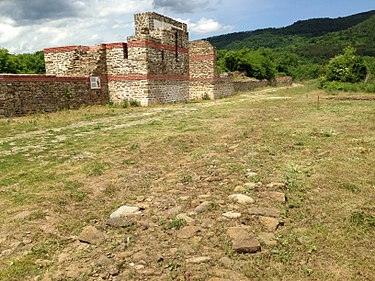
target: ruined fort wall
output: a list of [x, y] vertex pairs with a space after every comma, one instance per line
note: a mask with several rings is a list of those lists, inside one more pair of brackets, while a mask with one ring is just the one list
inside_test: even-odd
[[[11, 116], [27, 114], [38, 112], [49, 112], [69, 107], [74, 108], [87, 104], [105, 104], [109, 99], [116, 103], [121, 103], [125, 100], [137, 100], [144, 106], [155, 104], [186, 102], [191, 99], [198, 99], [206, 98], [215, 99], [229, 96], [238, 91], [242, 91], [265, 85], [269, 85], [269, 81], [233, 82], [230, 76], [222, 77], [218, 76], [216, 49], [209, 42], [204, 40], [189, 42], [186, 24], [174, 20], [155, 13], [145, 13], [135, 15], [135, 36], [129, 36], [127, 42], [111, 43], [93, 47], [81, 46], [71, 46], [45, 49], [45, 62], [47, 75], [0, 75], [0, 116]], [[91, 90], [89, 80], [90, 76], [100, 77], [101, 83], [101, 90]], [[290, 83], [291, 80], [285, 79], [281, 83]]]
[[18, 116], [37, 113], [52, 112], [68, 108], [77, 108], [83, 105], [106, 104], [108, 101], [108, 93], [105, 80], [102, 83], [102, 89], [94, 90], [90, 90], [90, 84], [89, 77], [60, 77], [44, 75], [0, 75], [0, 117], [5, 117]]
[[149, 89], [150, 91], [148, 97], [148, 105], [160, 104], [173, 103], [181, 103], [189, 101], [189, 82], [187, 79], [183, 80], [175, 79], [160, 80], [149, 80]]
[[200, 40], [191, 42], [190, 43], [189, 53], [190, 81], [190, 87], [189, 91], [190, 99], [202, 99], [206, 98], [215, 99], [229, 96], [234, 94], [234, 88], [230, 78], [223, 78], [218, 75], [216, 51], [215, 47], [207, 41]]
[[189, 85], [188, 81], [189, 79], [188, 34], [186, 25], [154, 13], [135, 14], [136, 29], [135, 36], [128, 37], [126, 48], [119, 46], [111, 49], [107, 49], [107, 70], [109, 85], [109, 91], [111, 100], [116, 103], [121, 103], [125, 99], [138, 101], [143, 105], [158, 104], [178, 102], [182, 102], [188, 100]]
[[145, 78], [144, 80], [136, 79], [132, 80], [128, 79], [118, 79], [110, 78], [108, 81], [108, 87], [110, 95], [109, 99], [116, 104], [120, 104], [126, 100], [135, 100], [139, 101], [142, 106], [148, 106], [148, 101], [149, 89], [148, 82]]
[[152, 12], [146, 12], [148, 13], [144, 13], [136, 14], [134, 15], [135, 27], [135, 35], [138, 36], [142, 34], [145, 30], [157, 30], [161, 28], [168, 27], [172, 27], [178, 29], [179, 29], [185, 33], [187, 33], [187, 25], [168, 17]]
[[44, 49], [46, 73], [50, 75], [63, 76], [71, 76], [75, 77], [86, 76], [100, 76], [106, 74], [106, 48], [103, 46], [86, 47], [88, 46], [73, 46]]

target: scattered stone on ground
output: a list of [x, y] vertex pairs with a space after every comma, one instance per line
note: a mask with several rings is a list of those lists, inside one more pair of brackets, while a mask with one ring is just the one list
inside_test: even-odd
[[308, 243], [310, 241], [309, 237], [303, 236], [296, 238], [297, 242], [302, 245]]
[[259, 233], [258, 237], [266, 246], [271, 247], [276, 247], [278, 244], [276, 240], [275, 241], [276, 237], [275, 233], [271, 232], [263, 232]]
[[198, 206], [195, 208], [195, 212], [197, 213], [201, 213], [206, 211], [211, 208], [211, 202], [209, 201], [205, 201], [203, 202]]
[[257, 252], [261, 250], [261, 246], [259, 242], [254, 235], [250, 233], [251, 229], [250, 227], [246, 227], [242, 226], [240, 227], [232, 227], [228, 228], [227, 233], [230, 238], [232, 238], [232, 248], [235, 252], [242, 253], [253, 253]]
[[257, 173], [252, 171], [249, 169], [248, 168], [246, 175], [246, 177], [251, 178], [256, 177], [259, 175]]
[[226, 268], [232, 268], [233, 262], [229, 257], [225, 256], [219, 259], [219, 263]]
[[234, 190], [234, 192], [239, 193], [237, 192], [242, 192], [246, 191], [246, 187], [242, 186], [236, 186]]
[[273, 217], [259, 216], [259, 219], [261, 223], [268, 231], [273, 232], [277, 229], [280, 223], [279, 219]]
[[269, 217], [279, 218], [280, 214], [280, 210], [275, 208], [263, 207], [252, 207], [248, 209], [248, 213], [251, 215], [257, 215]]
[[285, 203], [286, 201], [285, 194], [281, 192], [271, 191], [266, 191], [268, 192], [264, 192], [260, 193], [260, 196], [267, 198], [271, 198], [270, 199], [280, 203]]
[[101, 244], [104, 240], [105, 238], [104, 234], [94, 227], [92, 226], [85, 226], [82, 231], [78, 237], [79, 241], [91, 244], [97, 245]]
[[286, 185], [285, 183], [277, 182], [272, 182], [268, 184], [265, 186], [269, 189], [273, 189], [277, 190], [277, 189], [281, 190], [285, 190], [286, 189]]
[[127, 206], [121, 206], [114, 212], [110, 215], [110, 218], [119, 218], [131, 215], [140, 214], [141, 212], [141, 208], [137, 207]]
[[180, 215], [179, 213], [176, 217], [176, 219], [183, 220], [184, 220], [189, 224], [194, 222], [194, 219], [187, 215], [188, 214], [182, 213]]
[[228, 197], [231, 201], [236, 202], [242, 204], [251, 204], [255, 202], [256, 201], [252, 198], [246, 195], [242, 194], [233, 194]]
[[205, 263], [210, 261], [211, 259], [212, 258], [207, 256], [203, 256], [201, 257], [195, 257], [187, 259], [186, 258], [186, 263], [197, 264]]
[[173, 217], [182, 212], [183, 210], [183, 206], [179, 205], [179, 206], [174, 207], [170, 209], [166, 212], [167, 217]]
[[253, 190], [257, 188], [258, 186], [259, 188], [259, 184], [254, 182], [248, 182], [250, 183], [245, 183], [244, 186], [246, 190]]
[[227, 212], [223, 214], [223, 216], [230, 219], [234, 219], [239, 218], [241, 217], [241, 213], [234, 212], [230, 211], [231, 212]]
[[134, 223], [130, 221], [125, 217], [117, 217], [113, 218], [107, 219], [106, 223], [108, 226], [120, 228], [123, 227], [127, 227], [133, 225]]
[[202, 230], [198, 227], [194, 226], [186, 226], [177, 231], [177, 237], [181, 239], [189, 239], [196, 235], [197, 233], [201, 231]]

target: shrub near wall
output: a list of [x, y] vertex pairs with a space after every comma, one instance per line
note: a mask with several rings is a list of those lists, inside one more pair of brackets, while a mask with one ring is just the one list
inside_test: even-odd
[[51, 112], [57, 111], [63, 109], [78, 108], [83, 105], [105, 104], [108, 100], [108, 92], [106, 82], [102, 80], [102, 88], [98, 90], [90, 90], [89, 77], [59, 77], [43, 75], [0, 75], [0, 117], [6, 117], [17, 116], [36, 113]]

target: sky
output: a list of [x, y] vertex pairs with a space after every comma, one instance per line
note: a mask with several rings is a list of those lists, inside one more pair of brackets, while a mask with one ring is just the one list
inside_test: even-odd
[[137, 13], [154, 11], [187, 23], [191, 40], [206, 38], [212, 36], [241, 31], [249, 31], [261, 28], [288, 26], [298, 20], [323, 17], [333, 18], [346, 16], [375, 9], [375, 0], [100, 0], [0, 0], [0, 48], [6, 48], [12, 53], [29, 53], [51, 47], [74, 45], [81, 45], [94, 46], [102, 43], [121, 42], [126, 42], [126, 38], [134, 34], [133, 14]]

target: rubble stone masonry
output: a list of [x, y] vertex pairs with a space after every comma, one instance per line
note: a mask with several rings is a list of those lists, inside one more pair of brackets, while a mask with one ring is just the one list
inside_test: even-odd
[[0, 117], [9, 117], [29, 114], [51, 112], [71, 108], [78, 108], [83, 105], [106, 104], [108, 100], [108, 94], [106, 87], [96, 90], [90, 90], [90, 84], [89, 77], [59, 77], [47, 75], [0, 75]]
[[[125, 100], [137, 100], [143, 106], [167, 103], [179, 103], [194, 99], [201, 99], [205, 98], [216, 99], [232, 95], [236, 91], [244, 90], [255, 85], [233, 83], [230, 76], [219, 77], [217, 66], [216, 49], [207, 41], [202, 40], [190, 42], [186, 24], [155, 13], [135, 14], [135, 35], [127, 38], [127, 42], [111, 43], [92, 47], [84, 46], [70, 46], [44, 49], [46, 71], [47, 75], [0, 75], [0, 117], [21, 115], [42, 112], [49, 112], [67, 108], [76, 108], [81, 105], [98, 104], [105, 104], [110, 100], [116, 103], [121, 103]], [[98, 77], [100, 81], [100, 89], [91, 89], [90, 84], [90, 77]]]

